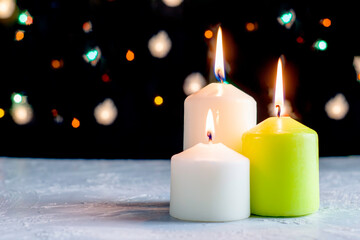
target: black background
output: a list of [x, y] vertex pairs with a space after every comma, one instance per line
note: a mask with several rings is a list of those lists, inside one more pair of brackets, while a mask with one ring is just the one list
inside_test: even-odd
[[[224, 34], [225, 57], [231, 68], [228, 74], [233, 84], [254, 97], [258, 105], [258, 123], [268, 117], [268, 105], [272, 100], [269, 91], [274, 83], [277, 59], [283, 53], [286, 60], [284, 71], [285, 94], [300, 121], [318, 132], [321, 156], [360, 154], [359, 140], [360, 130], [360, 87], [353, 65], [353, 57], [360, 54], [359, 33], [359, 20], [356, 16], [356, 6], [342, 5], [337, 2], [308, 3], [280, 2], [269, 1], [265, 4], [255, 1], [243, 3], [236, 1], [184, 1], [179, 7], [171, 8], [158, 0], [144, 1], [101, 0], [81, 1], [21, 1], [16, 2], [20, 10], [28, 10], [35, 20], [31, 26], [20, 25], [16, 22], [0, 24], [0, 105], [6, 112], [4, 118], [0, 119], [0, 155], [9, 156], [89, 158], [168, 158], [182, 150], [183, 124], [183, 102], [186, 97], [182, 88], [184, 79], [192, 72], [200, 72], [209, 80], [213, 61], [207, 53], [213, 51], [214, 39], [209, 40], [204, 37], [205, 29], [215, 30], [220, 23]], [[31, 123], [21, 126], [14, 123], [8, 111], [11, 106], [11, 95], [14, 91], [27, 95], [34, 112], [34, 118]], [[112, 126], [101, 126], [94, 120], [94, 107], [106, 98], [112, 98], [118, 110], [118, 117]], [[159, 59], [152, 57], [148, 49], [148, 40], [161, 30], [166, 30], [172, 42], [172, 48], [165, 58]], [[325, 103], [334, 96], [342, 92], [349, 104], [349, 111], [343, 120], [330, 120], [325, 111]], [[98, 64], [94, 67], [84, 61], [81, 55], [94, 46], [99, 46], [102, 56]], [[296, 21], [289, 30], [278, 23], [277, 17], [290, 8], [296, 12]], [[312, 45], [318, 39], [326, 39], [329, 48], [325, 51], [315, 50]], [[13, 41], [16, 29], [25, 29], [25, 37], [21, 42]], [[64, 119], [63, 124], [55, 124], [51, 109], [56, 109]], [[62, 59], [64, 64], [61, 69], [51, 69], [51, 59]], [[246, 22], [257, 22], [258, 30], [249, 33], [245, 27]], [[81, 27], [85, 21], [92, 21], [92, 32], [86, 34]], [[324, 17], [331, 18], [332, 26], [326, 29], [319, 22]], [[164, 98], [164, 105], [155, 106], [152, 101], [157, 94]], [[129, 63], [124, 56], [129, 49], [135, 53], [135, 59]], [[82, 123], [78, 129], [72, 128], [71, 121], [75, 116]], [[100, 79], [104, 72], [110, 76], [111, 82], [105, 83]], [[305, 40], [300, 44], [295, 40], [300, 36]]]

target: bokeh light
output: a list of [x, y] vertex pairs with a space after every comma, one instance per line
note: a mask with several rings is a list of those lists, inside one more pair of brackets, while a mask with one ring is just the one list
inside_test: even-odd
[[252, 32], [257, 30], [258, 28], [258, 23], [254, 22], [256, 23], [251, 22], [247, 22], [245, 25], [245, 29], [249, 32]]
[[87, 33], [88, 33], [92, 31], [92, 25], [91, 21], [88, 21], [82, 24], [84, 25], [82, 27], [84, 32]]
[[111, 81], [110, 76], [106, 73], [104, 73], [101, 77], [102, 81], [106, 83], [110, 82]]
[[58, 60], [59, 59], [53, 59], [51, 62], [51, 67], [54, 69], [58, 69], [63, 67], [63, 61], [62, 59]]
[[118, 111], [112, 99], [108, 98], [102, 102], [97, 105], [94, 110], [94, 116], [98, 124], [105, 125], [111, 125], [115, 120], [118, 114]]
[[158, 58], [162, 58], [166, 57], [170, 50], [172, 45], [172, 43], [166, 31], [161, 30], [163, 31], [160, 31], [155, 35], [151, 37], [148, 43], [148, 48], [152, 56]]
[[15, 0], [0, 0], [0, 19], [6, 19], [10, 18], [13, 14], [16, 8], [16, 4]]
[[0, 108], [0, 118], [3, 118], [5, 114], [5, 110], [2, 108]]
[[194, 72], [187, 76], [184, 81], [183, 88], [185, 94], [188, 95], [192, 94], [198, 91], [206, 85], [206, 80], [202, 74], [198, 72]]
[[300, 36], [296, 38], [297, 43], [302, 44], [304, 43], [304, 38]]
[[75, 128], [79, 128], [80, 127], [80, 123], [79, 119], [78, 119], [74, 117], [71, 123], [72, 127]]
[[33, 116], [33, 111], [31, 106], [27, 103], [24, 103], [20, 104], [13, 104], [10, 110], [10, 113], [12, 117], [14, 122], [19, 125], [23, 125], [27, 124], [32, 120]]
[[19, 93], [13, 93], [11, 97], [11, 98], [13, 102], [13, 103], [17, 103], [18, 104], [22, 102], [23, 100], [23, 95]]
[[277, 19], [280, 24], [284, 26], [288, 29], [290, 29], [294, 23], [296, 19], [296, 15], [294, 10], [293, 9], [289, 9], [291, 10], [285, 12], [280, 16]]
[[128, 50], [126, 54], [126, 59], [129, 61], [133, 61], [135, 57], [134, 52], [130, 50]]
[[180, 5], [183, 1], [184, 0], [162, 0], [162, 1], [166, 6], [171, 7], [176, 7]]
[[97, 47], [90, 49], [84, 54], [83, 55], [83, 59], [87, 62], [91, 64], [92, 66], [96, 66], [101, 57], [101, 52], [99, 47], [97, 45]]
[[162, 97], [160, 96], [156, 96], [154, 99], [154, 104], [157, 106], [161, 106], [162, 105], [164, 101]]
[[204, 33], [205, 38], [210, 39], [213, 37], [213, 32], [210, 30], [206, 30]]
[[23, 11], [25, 12], [20, 13], [18, 17], [18, 23], [22, 25], [31, 25], [33, 22], [33, 18], [28, 11]]
[[326, 41], [324, 40], [318, 40], [314, 43], [313, 47], [317, 50], [324, 51], [327, 49], [328, 45]]
[[357, 77], [357, 81], [360, 81], [360, 56], [354, 56], [353, 61], [353, 65], [356, 72]]
[[328, 18], [323, 18], [325, 19], [321, 19], [320, 22], [324, 27], [330, 27], [332, 23], [330, 19]]
[[25, 33], [25, 31], [23, 30], [17, 30], [15, 33], [15, 39], [16, 41], [20, 41], [24, 39]]
[[336, 120], [340, 120], [344, 118], [348, 112], [349, 108], [349, 105], [344, 95], [340, 93], [338, 93], [335, 97], [330, 99], [326, 104], [325, 106], [325, 110], [329, 118]]

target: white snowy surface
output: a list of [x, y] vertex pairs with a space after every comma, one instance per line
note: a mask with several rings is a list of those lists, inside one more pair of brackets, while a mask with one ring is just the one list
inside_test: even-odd
[[0, 158], [0, 240], [42, 239], [40, 240], [80, 239], [89, 240], [98, 239], [235, 239], [360, 239], [360, 157], [320, 158], [320, 172], [321, 206], [318, 212], [309, 216], [293, 218], [270, 218], [254, 216], [241, 221], [222, 223], [204, 223], [179, 221], [169, 216], [170, 164], [169, 160], [81, 160]]

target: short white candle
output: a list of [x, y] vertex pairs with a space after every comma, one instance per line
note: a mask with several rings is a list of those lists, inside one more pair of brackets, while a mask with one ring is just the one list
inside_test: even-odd
[[[200, 143], [178, 154], [174, 155], [171, 159], [171, 186], [170, 209], [170, 215], [179, 219], [193, 221], [202, 221], [217, 222], [238, 220], [249, 217], [250, 212], [249, 173], [249, 160], [242, 155], [220, 143], [215, 144], [210, 141], [206, 144]], [[208, 116], [212, 119], [212, 114], [210, 109]], [[202, 130], [204, 136], [206, 136]]]
[[[252, 97], [230, 84], [220, 83], [212, 83], [186, 98], [184, 106], [184, 150], [201, 142], [205, 144], [207, 140], [203, 138], [203, 133], [198, 129], [204, 129], [205, 125], [204, 116], [206, 116], [208, 109], [212, 109], [215, 115], [215, 127], [217, 132], [217, 136], [213, 143], [219, 142], [242, 154], [242, 137], [243, 133], [251, 129], [256, 125], [257, 117], [257, 109], [256, 102]], [[217, 39], [216, 55], [214, 67], [215, 76], [221, 81], [225, 80], [224, 60], [222, 46], [221, 28], [219, 28]]]

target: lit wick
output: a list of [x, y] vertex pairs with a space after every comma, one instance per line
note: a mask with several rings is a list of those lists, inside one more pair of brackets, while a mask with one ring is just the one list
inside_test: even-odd
[[281, 112], [281, 108], [280, 105], [276, 105], [275, 108], [277, 108], [277, 117], [280, 117]]
[[221, 73], [221, 69], [218, 69], [217, 74], [218, 78], [222, 84], [223, 82], [224, 84], [224, 78]]
[[208, 130], [207, 135], [209, 142], [212, 142], [212, 134], [210, 130], [209, 132]]
[[215, 134], [214, 124], [213, 115], [211, 109], [209, 109], [208, 112], [206, 122], [206, 127], [205, 132], [208, 139], [208, 142], [211, 143], [212, 143], [213, 138]]

